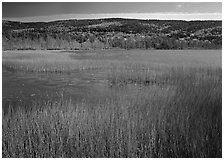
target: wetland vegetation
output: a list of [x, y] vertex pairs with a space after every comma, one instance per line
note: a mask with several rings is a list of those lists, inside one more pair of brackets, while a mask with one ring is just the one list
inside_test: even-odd
[[2, 157], [74, 157], [146, 157], [222, 157], [222, 73], [221, 50], [129, 50], [113, 49], [111, 50], [69, 51], [3, 51], [2, 59], [3, 79], [3, 102], [2, 125]]

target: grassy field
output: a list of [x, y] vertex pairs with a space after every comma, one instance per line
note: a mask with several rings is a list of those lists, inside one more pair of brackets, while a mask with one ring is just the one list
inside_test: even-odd
[[83, 72], [87, 70], [96, 70], [101, 72], [111, 90], [100, 94], [92, 93], [88, 96], [96, 98], [94, 102], [90, 102], [87, 97], [80, 102], [74, 103], [72, 99], [54, 101], [50, 99], [44, 102], [34, 101], [31, 106], [17, 106], [16, 109], [10, 106], [7, 113], [3, 113], [2, 126], [2, 157], [9, 157], [122, 157], [222, 157], [222, 81], [221, 54], [217, 51], [153, 51], [133, 50], [129, 51], [119, 50], [102, 51], [56, 52], [31, 51], [15, 52], [3, 52], [3, 69], [13, 72], [31, 72], [35, 73], [42, 72], [48, 74], [72, 74], [76, 70]]

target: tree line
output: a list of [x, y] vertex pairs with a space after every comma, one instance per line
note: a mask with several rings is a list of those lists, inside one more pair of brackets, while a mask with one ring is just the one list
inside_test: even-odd
[[27, 23], [5, 22], [3, 24], [3, 37], [2, 42], [4, 50], [10, 50], [19, 49], [24, 50], [29, 49], [33, 49], [37, 50], [42, 49], [64, 49], [68, 50], [83, 49], [107, 49], [114, 48], [133, 49], [137, 48], [142, 49], [220, 49], [222, 46], [222, 29], [219, 21], [197, 21], [193, 22], [179, 21], [166, 21], [150, 20], [152, 21], [138, 20], [112, 19], [105, 19], [101, 20], [89, 20], [81, 21], [83, 20], [69, 21], [60, 21], [45, 23]]

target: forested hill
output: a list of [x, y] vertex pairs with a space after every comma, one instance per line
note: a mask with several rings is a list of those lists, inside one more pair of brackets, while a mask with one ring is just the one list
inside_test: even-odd
[[222, 21], [191, 21], [169, 20], [141, 20], [133, 19], [112, 18], [108, 19], [64, 20], [49, 22], [35, 22], [26, 23], [3, 20], [2, 22], [3, 50], [16, 49], [91, 49], [103, 49], [116, 48], [114, 47], [129, 49], [135, 48], [148, 49], [216, 49], [220, 49], [222, 44]]

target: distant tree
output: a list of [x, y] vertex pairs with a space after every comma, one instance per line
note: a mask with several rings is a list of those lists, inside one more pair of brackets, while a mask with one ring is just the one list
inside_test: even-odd
[[93, 43], [94, 43], [96, 38], [94, 34], [90, 34], [89, 36], [89, 40], [91, 44], [91, 48], [93, 48]]
[[83, 47], [82, 45], [87, 39], [87, 38], [83, 33], [79, 33], [76, 37], [76, 41], [80, 44], [82, 50]]

